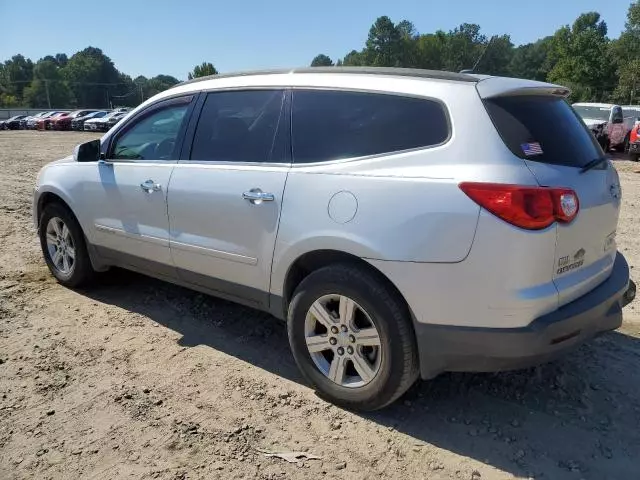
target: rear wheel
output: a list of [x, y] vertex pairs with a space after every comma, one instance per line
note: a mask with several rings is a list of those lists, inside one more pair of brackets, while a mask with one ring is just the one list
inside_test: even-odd
[[347, 408], [362, 410], [373, 410], [381, 408], [394, 401], [410, 387], [418, 375], [417, 351], [409, 314], [401, 299], [379, 279], [364, 269], [348, 265], [333, 265], [317, 270], [304, 279], [294, 293], [288, 312], [288, 334], [294, 357], [302, 373], [324, 398]]
[[40, 242], [44, 258], [50, 271], [60, 284], [70, 287], [79, 287], [88, 283], [93, 277], [94, 273], [87, 250], [84, 235], [79, 224], [71, 212], [65, 206], [54, 203], [46, 206], [40, 218], [39, 229]]

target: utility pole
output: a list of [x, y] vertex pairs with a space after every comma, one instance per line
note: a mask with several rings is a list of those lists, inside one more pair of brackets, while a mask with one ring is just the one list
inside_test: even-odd
[[143, 88], [142, 83], [140, 83], [138, 84], [139, 88], [140, 98], [140, 103], [143, 103], [144, 101]]
[[51, 109], [51, 105], [49, 89], [48, 80], [46, 79], [44, 80], [45, 86], [46, 94], [48, 106], [49, 109]]

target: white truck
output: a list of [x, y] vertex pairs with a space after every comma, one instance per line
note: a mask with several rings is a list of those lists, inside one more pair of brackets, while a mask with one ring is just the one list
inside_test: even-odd
[[630, 132], [635, 123], [635, 118], [631, 116], [625, 117], [623, 108], [619, 105], [600, 103], [574, 103], [573, 108], [591, 130], [605, 152], [614, 147], [617, 151], [626, 152], [628, 148]]

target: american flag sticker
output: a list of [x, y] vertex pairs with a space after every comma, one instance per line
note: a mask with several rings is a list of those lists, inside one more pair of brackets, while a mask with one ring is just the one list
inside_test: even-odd
[[521, 147], [523, 152], [526, 156], [530, 156], [539, 155], [543, 154], [543, 150], [538, 142], [534, 142], [532, 143], [527, 143], [521, 144]]

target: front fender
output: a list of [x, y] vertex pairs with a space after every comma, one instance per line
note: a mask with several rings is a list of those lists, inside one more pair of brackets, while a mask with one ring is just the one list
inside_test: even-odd
[[37, 230], [42, 208], [42, 202], [49, 193], [60, 198], [68, 207], [72, 212], [78, 221], [85, 234], [89, 233], [86, 227], [85, 221], [79, 213], [78, 205], [70, 193], [70, 185], [74, 183], [69, 177], [70, 170], [63, 162], [57, 165], [53, 164], [44, 168], [39, 174], [33, 201], [33, 219]]

